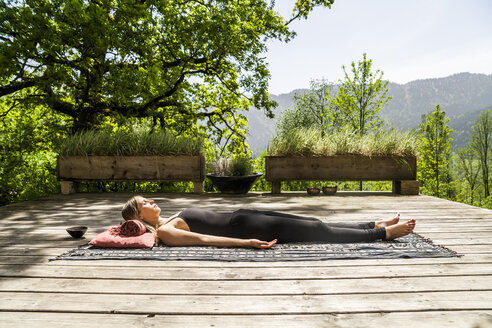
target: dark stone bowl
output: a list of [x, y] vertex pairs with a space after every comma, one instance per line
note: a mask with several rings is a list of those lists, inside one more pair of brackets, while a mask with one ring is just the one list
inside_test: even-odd
[[322, 190], [323, 194], [328, 195], [332, 195], [336, 194], [337, 190], [337, 186], [333, 187], [330, 187], [326, 186], [322, 188]]
[[73, 226], [75, 227], [70, 227], [65, 230], [74, 238], [81, 238], [86, 232], [88, 228], [85, 226]]
[[221, 193], [232, 194], [246, 194], [251, 189], [258, 178], [264, 174], [262, 173], [254, 173], [253, 175], [245, 176], [218, 176], [214, 174], [205, 174], [211, 180], [215, 187], [221, 191]]
[[311, 196], [315, 196], [320, 194], [320, 190], [321, 189], [312, 187], [307, 189], [307, 193]]

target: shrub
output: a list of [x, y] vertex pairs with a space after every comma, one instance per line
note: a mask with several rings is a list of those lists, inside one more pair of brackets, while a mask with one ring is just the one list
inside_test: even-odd
[[229, 158], [219, 158], [211, 164], [211, 172], [218, 176], [245, 176], [253, 174], [253, 165], [251, 159], [247, 157], [238, 157], [233, 159]]

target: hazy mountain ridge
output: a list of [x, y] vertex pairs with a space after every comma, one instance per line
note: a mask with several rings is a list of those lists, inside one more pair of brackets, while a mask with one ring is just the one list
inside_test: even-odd
[[[465, 145], [471, 133], [471, 127], [478, 116], [485, 109], [492, 108], [492, 74], [459, 73], [447, 77], [412, 81], [405, 84], [388, 83], [388, 94], [393, 97], [380, 113], [381, 117], [388, 121], [392, 127], [404, 130], [408, 130], [416, 127], [420, 124], [422, 115], [431, 112], [438, 103], [450, 119], [449, 125], [453, 130], [453, 148], [461, 147]], [[275, 109], [275, 119], [269, 119], [259, 110], [252, 109], [244, 114], [249, 120], [248, 142], [255, 155], [265, 148], [274, 135], [276, 123], [280, 115], [284, 110], [293, 106], [295, 93], [303, 93], [309, 91], [308, 89], [297, 89], [289, 93], [269, 96], [280, 105]]]
[[464, 73], [460, 73], [447, 77], [443, 78], [419, 80], [413, 81], [402, 85], [394, 83], [388, 83], [388, 93], [394, 98], [390, 100], [385, 108], [381, 110], [381, 116], [390, 122], [393, 127], [407, 129], [417, 126], [420, 122], [422, 114], [429, 113], [438, 103], [446, 112], [448, 117], [452, 117], [463, 113], [476, 111], [492, 104], [492, 75]]

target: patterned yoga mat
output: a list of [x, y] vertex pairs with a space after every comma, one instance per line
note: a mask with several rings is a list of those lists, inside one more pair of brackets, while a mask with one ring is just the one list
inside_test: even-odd
[[237, 248], [225, 247], [201, 246], [178, 247], [158, 246], [148, 249], [97, 248], [87, 244], [59, 256], [51, 260], [100, 260], [114, 259], [123, 260], [127, 259], [136, 260], [191, 260], [224, 261], [266, 262], [271, 261], [299, 261], [345, 259], [379, 259], [412, 258], [453, 257], [459, 256], [457, 253], [444, 247], [435, 245], [429, 240], [424, 238], [417, 234], [413, 233], [393, 241], [382, 241], [366, 243], [340, 244], [316, 243], [298, 243], [278, 244], [270, 249]]

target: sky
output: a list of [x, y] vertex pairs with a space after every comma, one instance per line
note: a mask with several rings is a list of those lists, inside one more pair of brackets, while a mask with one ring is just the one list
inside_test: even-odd
[[[309, 81], [313, 79], [325, 79], [331, 82], [336, 82], [344, 76], [342, 65], [349, 67], [351, 63], [359, 61], [364, 53], [373, 61], [373, 68], [384, 72], [383, 78], [392, 82], [403, 84], [412, 80], [443, 77], [462, 72], [492, 74], [492, 0], [336, 0], [332, 8], [316, 8], [306, 20], [299, 20], [289, 25], [298, 35], [288, 43], [277, 41], [269, 41], [266, 57], [271, 74], [269, 92], [277, 95], [301, 88], [309, 88]], [[293, 0], [277, 0], [275, 8], [285, 17], [289, 17], [293, 6]]]

